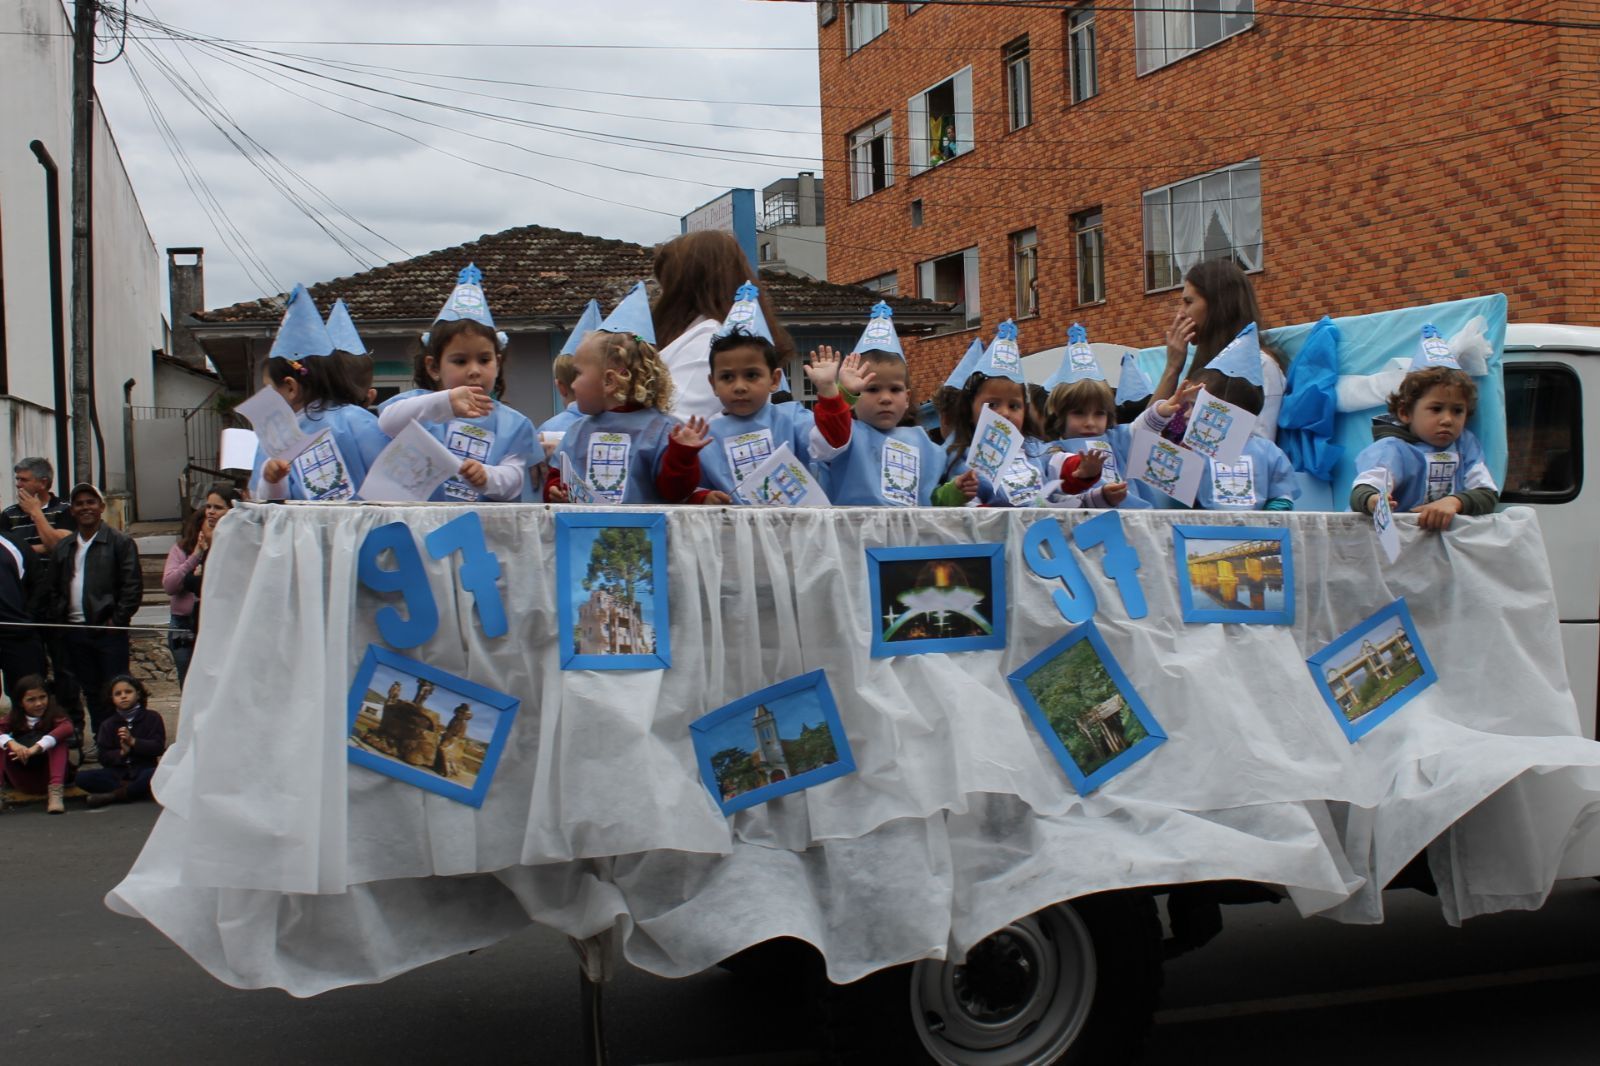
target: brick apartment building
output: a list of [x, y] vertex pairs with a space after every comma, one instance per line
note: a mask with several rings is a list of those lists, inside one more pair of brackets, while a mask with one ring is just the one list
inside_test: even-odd
[[[919, 396], [928, 397], [979, 329], [986, 339], [1007, 316], [1017, 319], [1024, 353], [1060, 345], [1071, 321], [1083, 321], [1093, 339], [1146, 346], [1162, 342], [1185, 270], [1201, 257], [1232, 257], [1252, 274], [1267, 326], [1502, 291], [1508, 295], [1513, 320], [1600, 324], [1600, 230], [1594, 172], [1600, 141], [1589, 61], [1593, 31], [1507, 24], [1385, 21], [1323, 5], [1254, 5], [1251, 0], [1165, 0], [1166, 11], [996, 5], [821, 3], [818, 7], [823, 157], [836, 165], [826, 187], [830, 278], [961, 304], [968, 329], [907, 343]], [[1515, 2], [1492, 9], [1499, 17], [1600, 20], [1600, 3]], [[1484, 15], [1484, 5], [1417, 0], [1406, 9], [1465, 16]]]

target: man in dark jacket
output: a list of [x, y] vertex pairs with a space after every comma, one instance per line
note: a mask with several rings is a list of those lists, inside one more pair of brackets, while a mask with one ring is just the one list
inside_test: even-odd
[[21, 679], [32, 674], [43, 675], [45, 671], [44, 649], [26, 606], [25, 587], [33, 557], [26, 544], [19, 544], [11, 533], [0, 531], [0, 680], [6, 694], [14, 698], [13, 686]]
[[54, 589], [53, 620], [73, 627], [64, 630], [65, 667], [83, 689], [94, 733], [112, 712], [107, 689], [111, 677], [129, 672], [129, 637], [126, 629], [142, 602], [142, 580], [136, 545], [130, 537], [103, 524], [105, 501], [97, 487], [86, 483], [75, 486], [68, 499], [77, 532], [56, 545], [52, 552]]

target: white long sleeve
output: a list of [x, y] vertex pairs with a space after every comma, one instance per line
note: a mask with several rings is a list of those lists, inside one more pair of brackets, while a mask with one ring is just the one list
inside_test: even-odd
[[671, 413], [684, 421], [697, 414], [709, 420], [721, 414], [722, 408], [711, 387], [710, 378], [709, 347], [720, 325], [717, 321], [703, 317], [698, 319], [681, 335], [659, 353], [673, 379], [674, 395]]
[[487, 478], [486, 484], [480, 491], [485, 498], [497, 501], [518, 501], [521, 497], [522, 487], [528, 478], [526, 457], [518, 455], [506, 456], [498, 465], [484, 467]]
[[448, 421], [453, 415], [449, 392], [445, 390], [439, 390], [427, 394], [396, 401], [384, 407], [378, 415], [379, 428], [392, 439], [411, 421], [440, 423]]

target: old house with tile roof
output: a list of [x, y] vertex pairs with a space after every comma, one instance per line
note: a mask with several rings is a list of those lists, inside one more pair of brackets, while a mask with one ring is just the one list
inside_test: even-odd
[[[647, 246], [529, 224], [351, 276], [309, 285], [309, 291], [324, 314], [335, 299], [344, 299], [375, 359], [375, 383], [382, 398], [411, 387], [412, 367], [420, 336], [453, 286], [458, 270], [471, 261], [479, 266], [497, 327], [509, 334], [506, 401], [537, 422], [554, 413], [556, 401], [549, 367], [588, 299], [595, 298], [608, 311], [637, 280], [650, 278], [654, 249]], [[878, 293], [858, 286], [832, 284], [764, 270], [760, 281], [802, 353], [822, 344], [851, 348]], [[255, 388], [286, 298], [278, 295], [193, 314], [186, 324], [229, 386], [242, 393]], [[914, 297], [890, 297], [899, 331], [910, 336], [948, 327], [953, 320], [948, 306]], [[792, 385], [807, 386], [798, 364], [788, 370]]]

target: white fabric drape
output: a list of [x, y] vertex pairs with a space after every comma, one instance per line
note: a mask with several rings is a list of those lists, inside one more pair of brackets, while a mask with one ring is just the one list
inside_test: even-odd
[[[1600, 745], [1580, 739], [1562, 664], [1550, 575], [1532, 511], [1462, 520], [1444, 537], [1404, 524], [1401, 561], [1384, 566], [1368, 522], [1348, 513], [1277, 516], [1141, 512], [1121, 516], [1151, 612], [1130, 620], [1095, 551], [1082, 559], [1104, 638], [1171, 739], [1089, 797], [1076, 796], [1011, 696], [1005, 678], [1069, 629], [1020, 552], [1030, 522], [1083, 522], [1083, 511], [667, 509], [672, 668], [665, 671], [561, 671], [557, 648], [552, 508], [507, 505], [480, 508], [489, 546], [499, 558], [511, 632], [486, 640], [453, 574], [459, 558], [428, 563], [442, 622], [433, 639], [405, 654], [519, 698], [522, 706], [484, 806], [477, 810], [346, 763], [346, 695], [385, 598], [357, 586], [354, 563], [363, 538], [378, 525], [401, 520], [420, 538], [462, 512], [454, 506], [243, 506], [226, 519], [208, 565], [206, 611], [175, 742], [154, 782], [165, 811], [133, 870], [107, 899], [113, 909], [146, 917], [224, 982], [308, 994], [390, 975], [497, 940], [536, 920], [580, 939], [613, 930], [631, 962], [663, 975], [690, 974], [751, 943], [788, 934], [816, 944], [837, 981], [915, 958], [957, 955], [992, 929], [1054, 901], [1122, 886], [1239, 878], [1285, 886], [1301, 911], [1368, 923], [1382, 918], [1379, 886], [1428, 845], [1447, 918], [1540, 903], [1556, 876], [1600, 873]], [[858, 772], [725, 819], [698, 779], [688, 725], [702, 714], [756, 689], [816, 668], [827, 671]], [[1010, 634], [1004, 651], [870, 658], [867, 546], [1005, 542]], [[1279, 522], [1292, 528], [1297, 609], [1293, 626], [1185, 625], [1179, 614], [1170, 525]], [[1394, 597], [1405, 596], [1441, 679], [1357, 744], [1348, 743], [1314, 687], [1304, 659]]]

